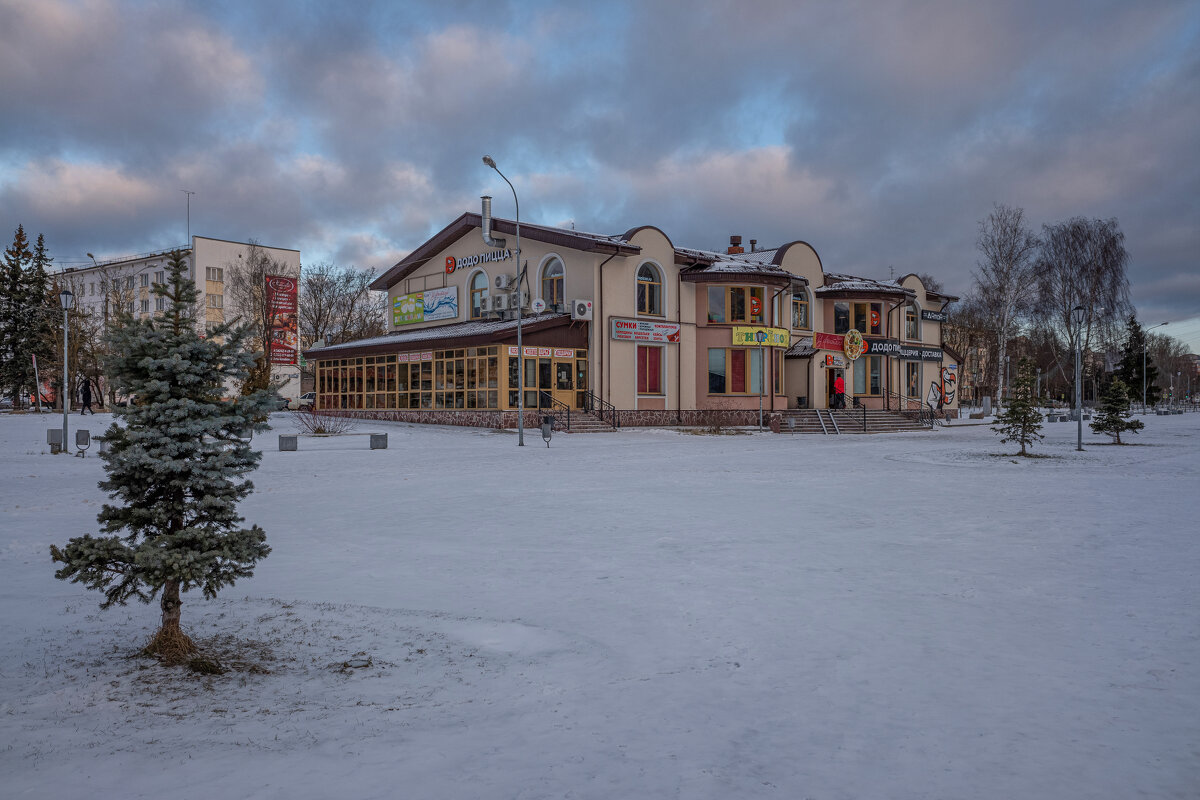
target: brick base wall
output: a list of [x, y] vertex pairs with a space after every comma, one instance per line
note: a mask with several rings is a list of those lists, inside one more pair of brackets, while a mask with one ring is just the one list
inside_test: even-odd
[[[356, 419], [489, 428], [517, 428], [517, 411], [478, 410], [328, 410], [328, 414]], [[759, 417], [757, 409], [721, 409], [717, 410], [623, 410], [619, 412], [621, 427], [673, 427], [677, 426], [696, 427], [736, 427], [757, 426]], [[541, 413], [535, 410], [525, 410], [525, 423], [527, 427], [538, 427], [541, 421]], [[764, 424], [768, 422], [770, 414], [764, 410]], [[584, 412], [571, 412], [573, 417]]]

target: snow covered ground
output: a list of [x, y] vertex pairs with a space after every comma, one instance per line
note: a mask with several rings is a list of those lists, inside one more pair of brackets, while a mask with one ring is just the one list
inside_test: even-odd
[[[879, 436], [697, 435], [650, 429], [606, 435], [556, 435], [549, 450], [532, 429], [520, 450], [511, 432], [364, 423], [359, 430], [388, 430], [389, 450], [369, 451], [364, 439], [301, 441], [299, 452], [277, 452], [273, 433], [294, 427], [278, 414], [244, 514], [265, 528], [274, 551], [254, 575], [211, 602], [185, 595], [184, 627], [224, 655], [234, 670], [214, 677], [167, 670], [134, 655], [157, 625], [156, 605], [98, 611], [99, 595], [54, 579], [47, 546], [96, 529], [101, 460], [46, 455], [45, 431], [58, 417], [0, 416], [0, 794], [5, 798], [815, 798], [1194, 798], [1200, 795], [1200, 414], [1144, 418], [1148, 429], [1120, 449], [1085, 431], [1085, 453], [1074, 452], [1075, 425], [1050, 423], [1032, 461], [997, 455], [1016, 451], [982, 426]], [[101, 432], [105, 416], [70, 420]]]

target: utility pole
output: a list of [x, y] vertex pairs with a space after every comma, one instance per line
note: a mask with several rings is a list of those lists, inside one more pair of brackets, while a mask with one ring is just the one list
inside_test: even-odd
[[180, 190], [187, 195], [187, 244], [189, 248], [191, 246], [190, 227], [190, 199], [196, 192], [183, 189]]

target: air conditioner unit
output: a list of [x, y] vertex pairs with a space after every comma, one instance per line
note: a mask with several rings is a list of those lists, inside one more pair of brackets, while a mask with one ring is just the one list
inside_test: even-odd
[[487, 313], [494, 313], [502, 311], [507, 308], [507, 295], [490, 295], [482, 298], [482, 310]]
[[571, 303], [571, 315], [573, 320], [592, 320], [593, 316], [593, 305], [592, 301], [586, 300], [573, 300]]
[[493, 284], [495, 289], [503, 291], [511, 290], [514, 286], [517, 278], [511, 274], [499, 274], [495, 276]]
[[507, 303], [505, 307], [509, 310], [515, 311], [521, 308], [528, 309], [530, 304], [530, 297], [528, 292], [515, 292], [507, 295], [501, 295]]

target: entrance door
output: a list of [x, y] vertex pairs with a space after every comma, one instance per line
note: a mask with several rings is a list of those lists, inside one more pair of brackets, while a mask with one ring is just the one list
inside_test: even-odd
[[833, 408], [834, 404], [835, 390], [835, 382], [838, 377], [844, 378], [844, 369], [827, 369], [827, 399], [826, 408]]
[[575, 403], [573, 374], [576, 360], [572, 359], [554, 359], [554, 387], [552, 392], [554, 399], [570, 407], [577, 407]]
[[549, 399], [553, 394], [554, 376], [553, 361], [549, 358], [539, 358], [537, 362], [538, 364], [538, 406], [542, 408], [548, 408], [552, 405]]

